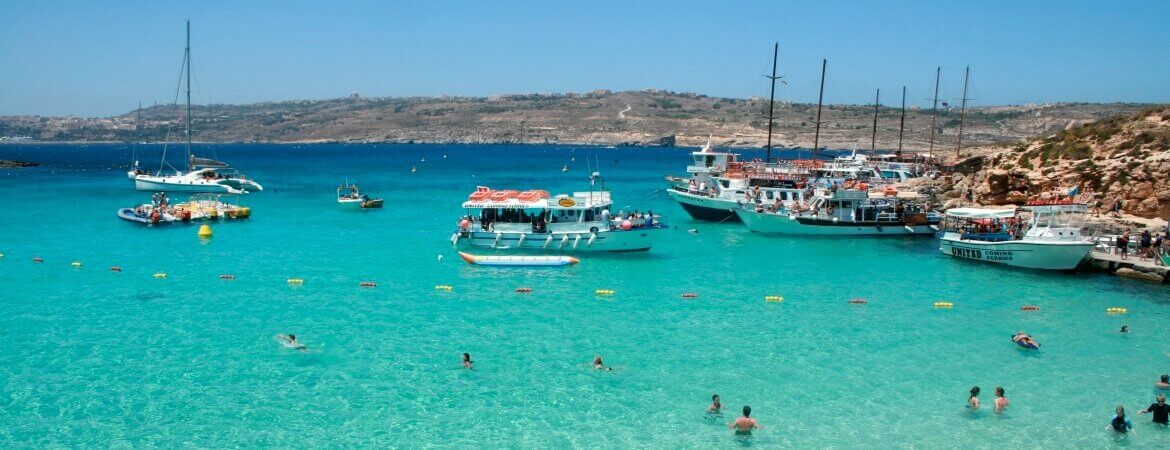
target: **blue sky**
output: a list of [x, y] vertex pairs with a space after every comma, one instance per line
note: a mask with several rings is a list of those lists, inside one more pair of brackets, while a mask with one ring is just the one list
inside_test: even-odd
[[944, 68], [940, 98], [957, 99], [961, 95], [963, 66], [972, 67], [971, 95], [976, 105], [1063, 101], [1110, 102], [1170, 102], [1170, 1], [1101, 2], [1077, 1], [740, 1], [373, 1], [369, 2], [281, 1], [0, 1], [0, 115], [23, 114], [99, 116], [128, 112], [138, 104], [169, 103], [173, 98], [182, 57], [184, 20], [191, 19], [196, 103], [231, 103], [340, 97], [356, 91], [365, 96], [464, 95], [535, 92], [582, 92], [595, 89], [628, 90], [655, 88], [730, 97], [767, 96], [772, 42], [780, 41], [780, 71], [790, 82], [778, 90], [778, 99], [815, 103], [821, 58], [828, 58], [827, 103], [870, 103], [875, 88], [882, 88], [882, 104], [897, 105], [902, 84], [908, 86], [909, 105], [927, 105], [936, 65]]

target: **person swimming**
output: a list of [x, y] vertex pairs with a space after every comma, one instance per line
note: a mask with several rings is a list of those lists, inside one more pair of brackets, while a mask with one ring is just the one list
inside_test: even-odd
[[1109, 426], [1106, 427], [1107, 431], [1109, 428], [1118, 433], [1127, 433], [1132, 432], [1136, 434], [1131, 422], [1125, 415], [1124, 406], [1118, 405], [1115, 410], [1116, 414], [1111, 420]]
[[597, 370], [609, 371], [613, 371], [614, 368], [605, 366], [600, 355], [594, 357], [592, 364], [594, 369]]
[[980, 388], [977, 386], [975, 386], [970, 389], [970, 395], [966, 407], [973, 411], [978, 410], [980, 406], [980, 402], [978, 396], [980, 392]]
[[995, 392], [994, 411], [997, 413], [1001, 413], [1005, 411], [1007, 406], [1008, 408], [1009, 402], [1004, 395], [1006, 391], [1001, 387], [996, 387]]
[[707, 408], [707, 412], [713, 414], [722, 412], [723, 407], [719, 394], [712, 394], [712, 401], [711, 405]]
[[1155, 383], [1155, 387], [1159, 389], [1166, 390], [1170, 390], [1170, 375], [1166, 374], [1162, 374], [1159, 381]]
[[735, 420], [734, 422], [728, 424], [728, 428], [735, 430], [735, 434], [738, 435], [750, 436], [753, 430], [762, 429], [756, 420], [750, 417], [751, 411], [751, 407], [746, 405], [742, 409], [743, 415]]
[[462, 363], [461, 363], [464, 368], [469, 369], [469, 370], [473, 368], [473, 363], [470, 357], [469, 353], [463, 353], [462, 359]]
[[307, 346], [298, 341], [295, 334], [278, 334], [277, 337], [278, 339], [285, 347], [297, 350], [303, 351], [307, 351]]
[[1040, 344], [1035, 341], [1032, 337], [1023, 331], [1019, 331], [1010, 339], [1014, 342], [1021, 347], [1025, 348], [1034, 349], [1039, 349]]

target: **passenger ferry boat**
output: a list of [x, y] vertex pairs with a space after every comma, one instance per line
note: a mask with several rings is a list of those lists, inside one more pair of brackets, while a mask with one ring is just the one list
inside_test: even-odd
[[670, 186], [667, 192], [695, 220], [720, 222], [740, 220], [735, 212], [742, 204], [761, 204], [772, 205], [778, 200], [784, 204], [790, 206], [805, 202], [807, 196], [811, 197], [811, 192], [806, 189], [807, 168], [793, 164], [766, 164], [762, 162], [742, 162], [738, 160], [738, 154], [712, 151], [709, 144], [702, 149], [692, 154], [694, 164], [687, 167], [690, 178], [667, 177]]
[[[1018, 210], [1002, 210], [971, 208], [955, 208], [947, 211], [943, 234], [940, 241], [940, 251], [951, 256], [1033, 269], [1058, 270], [1071, 270], [1077, 267], [1095, 244], [1083, 237], [1081, 231], [1087, 216], [1087, 205], [1074, 203], [1070, 200], [1030, 201]], [[1021, 217], [1020, 212], [1030, 213], [1030, 218]]]
[[506, 250], [524, 250], [570, 252], [600, 251], [625, 252], [650, 250], [655, 237], [667, 231], [660, 217], [649, 214], [636, 216], [623, 213], [611, 214], [612, 202], [609, 191], [601, 190], [551, 196], [545, 191], [492, 190], [486, 187], [478, 187], [461, 206], [467, 211], [460, 220], [458, 228], [451, 238], [452, 244]]
[[870, 197], [867, 185], [860, 189], [841, 189], [816, 196], [807, 208], [770, 210], [766, 208], [748, 207], [737, 209], [736, 213], [749, 229], [755, 232], [800, 235], [906, 236], [911, 235], [932, 235], [939, 230], [940, 215], [927, 211], [917, 204], [894, 196]]

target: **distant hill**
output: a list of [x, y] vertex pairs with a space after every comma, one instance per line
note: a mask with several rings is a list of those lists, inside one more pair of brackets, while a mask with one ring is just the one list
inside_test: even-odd
[[[202, 105], [193, 107], [193, 139], [203, 142], [369, 142], [462, 143], [550, 143], [616, 145], [702, 145], [710, 134], [719, 146], [762, 147], [766, 140], [767, 99], [737, 99], [653, 90], [614, 93], [602, 90], [581, 94], [526, 94], [473, 97], [348, 98], [327, 100], [270, 102], [245, 105]], [[46, 141], [154, 141], [182, 139], [182, 107], [158, 106], [142, 110], [141, 133], [135, 133], [135, 112], [108, 118], [13, 116], [0, 117], [0, 137]], [[1020, 141], [1030, 136], [1049, 134], [1086, 122], [1137, 111], [1146, 106], [1130, 104], [1056, 104], [1048, 105], [977, 107], [968, 109], [963, 136], [965, 146]], [[827, 105], [822, 113], [821, 145], [835, 148], [870, 147], [873, 106]], [[776, 103], [774, 146], [812, 147], [815, 126], [816, 104]], [[930, 110], [907, 110], [904, 148], [927, 151], [930, 128]], [[935, 150], [955, 148], [960, 112], [953, 108], [938, 111]], [[878, 147], [898, 147], [899, 108], [879, 108]]]
[[949, 190], [949, 196], [959, 198], [970, 189], [979, 204], [1020, 204], [1030, 196], [1055, 190], [1064, 191], [1076, 187], [1084, 200], [1094, 202], [1099, 199], [1106, 210], [1118, 199], [1122, 200], [1124, 213], [1146, 218], [1165, 218], [1170, 216], [1170, 106], [1159, 106], [1134, 113], [1079, 125], [1014, 146], [973, 149], [971, 155], [959, 161], [956, 166], [960, 171]]

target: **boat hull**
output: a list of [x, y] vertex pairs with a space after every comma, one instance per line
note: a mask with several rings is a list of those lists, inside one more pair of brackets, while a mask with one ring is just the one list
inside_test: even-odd
[[761, 213], [740, 209], [735, 212], [752, 232], [797, 235], [815, 235], [838, 236], [842, 235], [863, 236], [928, 236], [933, 235], [938, 231], [937, 224], [926, 223], [909, 225], [899, 222], [865, 222], [861, 223], [849, 222], [835, 222], [828, 220], [807, 218], [777, 214]]
[[940, 252], [959, 258], [1032, 269], [1051, 270], [1071, 270], [1077, 267], [1093, 247], [1091, 242], [1062, 241], [1046, 242], [1012, 241], [992, 242], [961, 240], [945, 236], [940, 241]]
[[227, 185], [211, 183], [190, 183], [174, 182], [170, 181], [165, 178], [157, 179], [145, 178], [141, 176], [134, 179], [136, 190], [142, 191], [167, 192], [215, 193], [230, 194], [241, 194], [245, 192]]
[[677, 201], [682, 208], [695, 220], [719, 222], [740, 222], [741, 220], [734, 211], [740, 207], [737, 202], [730, 200], [697, 195], [672, 189], [667, 189], [668, 195]]
[[579, 259], [569, 256], [491, 256], [473, 255], [463, 252], [459, 252], [460, 257], [466, 262], [474, 265], [497, 266], [523, 267], [532, 266], [555, 267], [579, 264]]
[[453, 238], [455, 245], [502, 250], [549, 251], [564, 252], [623, 252], [646, 251], [650, 249], [656, 236], [667, 230], [663, 228], [649, 228], [624, 231], [599, 231], [593, 239], [594, 233], [583, 232], [526, 233], [510, 232], [497, 233], [489, 231], [458, 231]]

